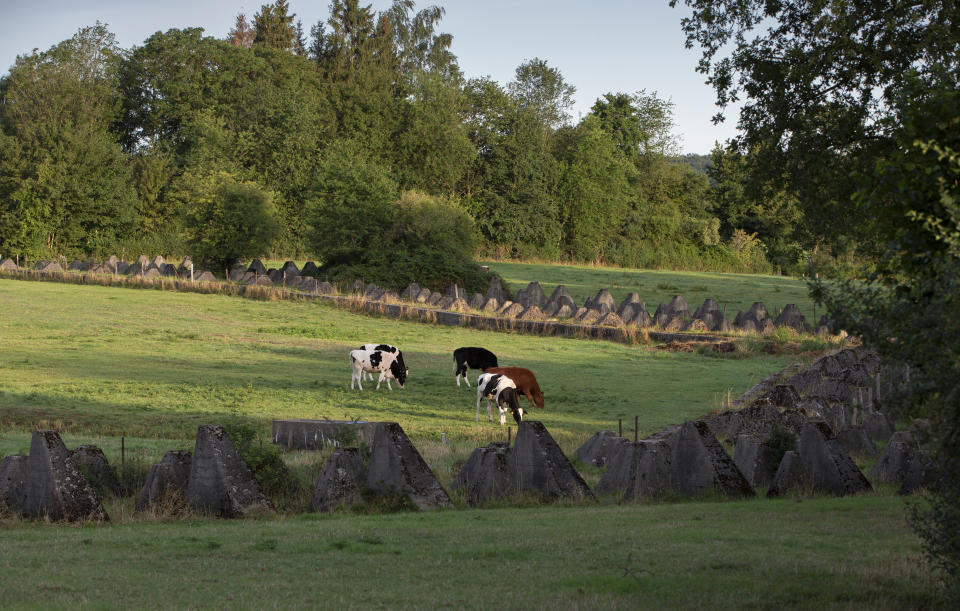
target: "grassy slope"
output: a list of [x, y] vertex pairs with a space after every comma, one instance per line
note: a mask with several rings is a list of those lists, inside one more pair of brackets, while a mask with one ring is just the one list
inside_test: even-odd
[[88, 527], [32, 525], [0, 532], [3, 606], [75, 607], [78, 603], [106, 607], [245, 607], [532, 608], [772, 608], [795, 607], [913, 608], [929, 606], [930, 577], [923, 571], [918, 543], [903, 520], [901, 499], [868, 496], [859, 498], [721, 502], [693, 502], [645, 506], [545, 507], [363, 516], [304, 516], [283, 520], [230, 522], [205, 521]]
[[707, 297], [715, 298], [726, 309], [727, 317], [732, 321], [739, 309], [747, 310], [753, 301], [763, 301], [773, 317], [777, 309], [791, 303], [797, 304], [808, 321], [814, 323], [814, 308], [804, 281], [792, 277], [742, 274], [661, 271], [570, 265], [500, 262], [484, 263], [503, 277], [512, 291], [524, 288], [530, 281], [539, 281], [548, 297], [558, 284], [564, 284], [580, 306], [587, 297], [593, 297], [600, 288], [608, 288], [618, 303], [630, 292], [638, 292], [652, 315], [659, 303], [667, 303], [676, 294], [684, 295], [693, 312]]
[[[381, 606], [635, 607], [639, 598], [651, 606], [819, 606], [898, 607], [927, 605], [930, 582], [919, 559], [919, 544], [905, 524], [899, 498], [868, 495], [849, 499], [673, 503], [638, 506], [541, 507], [372, 516], [302, 516], [261, 521], [144, 523], [130, 520], [130, 501], [110, 505], [113, 527], [81, 527], [0, 521], [0, 562], [4, 606], [130, 605]], [[547, 390], [547, 409], [536, 413], [569, 453], [594, 431], [638, 414], [642, 434], [710, 410], [727, 388], [736, 393], [794, 360], [788, 357], [721, 359], [606, 343], [479, 332], [368, 318], [313, 303], [257, 302], [218, 296], [0, 280], [0, 455], [26, 449], [33, 425], [65, 427], [68, 447], [94, 440], [116, 461], [120, 431], [139, 438], [128, 440], [128, 450], [152, 460], [171, 447], [188, 447], [196, 426], [238, 413], [263, 422], [279, 417], [356, 417], [399, 420], [429, 462], [447, 460], [440, 479], [449, 486], [456, 451], [462, 459], [474, 444], [504, 435], [499, 426], [473, 422], [474, 390], [456, 389], [449, 352], [458, 345], [486, 345], [508, 362], [533, 367]], [[402, 346], [413, 372], [405, 390], [349, 392], [346, 352], [357, 343], [388, 339]], [[435, 442], [440, 429], [456, 440], [453, 449]], [[584, 475], [593, 484], [599, 473], [587, 469]]]
[[[221, 296], [0, 280], [0, 333], [5, 347], [0, 356], [0, 421], [6, 429], [28, 430], [38, 424], [83, 433], [190, 439], [197, 426], [235, 412], [263, 421], [285, 418], [352, 418], [398, 420], [415, 439], [445, 431], [450, 438], [484, 442], [492, 435], [503, 435], [500, 426], [474, 422], [475, 392], [454, 385], [451, 351], [459, 345], [483, 345], [499, 354], [502, 363], [527, 366], [536, 372], [547, 396], [547, 409], [535, 413], [570, 451], [599, 428], [615, 427], [617, 418], [640, 417], [643, 434], [712, 410], [727, 392], [737, 393], [789, 363], [791, 358], [717, 359], [603, 342], [537, 337], [430, 326], [360, 316], [317, 303], [261, 302]], [[405, 390], [349, 390], [348, 350], [369, 341], [387, 341], [402, 347], [411, 373]]]

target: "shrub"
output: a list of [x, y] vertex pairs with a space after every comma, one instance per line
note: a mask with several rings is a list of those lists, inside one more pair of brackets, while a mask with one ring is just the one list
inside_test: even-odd
[[280, 231], [272, 194], [251, 182], [239, 182], [228, 172], [218, 172], [210, 176], [188, 179], [187, 195], [191, 201], [188, 214], [190, 235], [188, 242], [193, 255], [198, 261], [214, 265], [215, 270], [224, 269], [237, 260], [251, 258], [267, 252]]

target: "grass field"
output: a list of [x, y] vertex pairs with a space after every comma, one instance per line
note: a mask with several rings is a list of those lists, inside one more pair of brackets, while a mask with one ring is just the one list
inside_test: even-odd
[[301, 516], [279, 520], [231, 522], [199, 521], [74, 527], [39, 524], [0, 530], [3, 607], [214, 608], [560, 608], [838, 608], [893, 609], [929, 607], [933, 604], [931, 578], [923, 569], [918, 543], [904, 522], [900, 498], [867, 496], [858, 498], [686, 503], [643, 505], [474, 510], [365, 516]]
[[[196, 518], [161, 521], [131, 517], [133, 498], [113, 499], [107, 505], [113, 524], [73, 526], [0, 520], [0, 606], [187, 606], [490, 607], [633, 608], [637, 606], [760, 607], [803, 606], [902, 608], [936, 604], [916, 539], [905, 523], [902, 500], [882, 492], [845, 499], [710, 501], [638, 505], [534, 506], [480, 510], [459, 509], [426, 514], [316, 516], [283, 514], [263, 520], [224, 522]], [[190, 448], [198, 424], [245, 417], [267, 436], [272, 418], [356, 418], [399, 421], [448, 490], [457, 466], [476, 445], [506, 437], [500, 425], [474, 421], [475, 390], [455, 387], [451, 349], [478, 344], [496, 351], [502, 363], [528, 366], [536, 372], [546, 393], [546, 409], [535, 413], [569, 454], [598, 429], [614, 428], [621, 417], [628, 436], [637, 415], [641, 436], [715, 409], [726, 394], [735, 394], [805, 355], [728, 358], [595, 341], [536, 337], [425, 325], [362, 316], [314, 302], [256, 301], [213, 295], [5, 280], [0, 284], [0, 455], [25, 451], [34, 427], [60, 428], [68, 447], [94, 442], [117, 464], [121, 435], [126, 435], [127, 457], [149, 465], [169, 449]], [[412, 373], [404, 390], [350, 390], [347, 352], [360, 343], [385, 340], [401, 346]], [[308, 453], [289, 453], [287, 460], [315, 479], [323, 460]], [[600, 470], [580, 467], [588, 483], [595, 484]], [[441, 430], [453, 443], [440, 444]]]
[[483, 262], [502, 277], [512, 292], [524, 288], [532, 281], [540, 282], [548, 298], [559, 283], [565, 285], [579, 306], [589, 297], [593, 297], [602, 288], [608, 288], [618, 303], [630, 292], [638, 292], [652, 316], [659, 303], [668, 303], [675, 294], [683, 295], [693, 312], [707, 298], [713, 298], [726, 308], [727, 317], [732, 321], [738, 310], [747, 310], [754, 301], [763, 301], [774, 318], [776, 311], [791, 303], [797, 304], [809, 323], [814, 324], [824, 312], [818, 311], [814, 318], [814, 307], [804, 280], [785, 276], [699, 272], [681, 272], [573, 265], [501, 262]]

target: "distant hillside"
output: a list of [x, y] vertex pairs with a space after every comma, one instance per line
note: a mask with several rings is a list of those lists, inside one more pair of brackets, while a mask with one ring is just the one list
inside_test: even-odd
[[710, 155], [690, 154], [684, 154], [678, 159], [690, 165], [696, 171], [705, 174], [707, 170], [712, 164], [712, 160]]

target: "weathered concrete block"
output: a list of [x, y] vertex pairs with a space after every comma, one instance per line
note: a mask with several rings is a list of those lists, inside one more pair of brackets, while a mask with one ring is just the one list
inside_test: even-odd
[[580, 461], [600, 467], [607, 465], [611, 459], [620, 449], [622, 445], [630, 441], [626, 438], [617, 436], [614, 431], [600, 431], [592, 436], [582, 445], [575, 451]]
[[836, 437], [849, 454], [864, 454], [872, 456], [876, 456], [878, 452], [873, 442], [866, 434], [862, 427], [852, 426], [840, 430], [836, 435]]
[[159, 463], [152, 465], [135, 507], [135, 513], [143, 512], [159, 505], [185, 505], [192, 460], [192, 452], [185, 450], [174, 450], [166, 453]]
[[241, 456], [221, 425], [200, 425], [198, 429], [191, 465], [186, 498], [188, 506], [226, 518], [242, 517], [251, 514], [273, 511], [272, 506], [250, 468]]
[[894, 428], [892, 424], [885, 414], [875, 411], [868, 411], [864, 413], [862, 425], [867, 436], [873, 441], [882, 441], [889, 440], [894, 432]]
[[18, 514], [22, 511], [25, 497], [25, 485], [27, 474], [27, 465], [28, 455], [9, 455], [0, 462], [0, 498], [4, 503], [7, 509], [13, 513]]
[[116, 495], [120, 493], [120, 481], [115, 469], [110, 465], [104, 453], [99, 447], [92, 445], [81, 445], [71, 452], [75, 462], [82, 470], [89, 484], [97, 491], [108, 491]]
[[635, 442], [626, 441], [619, 446], [619, 451], [611, 458], [609, 466], [597, 485], [596, 490], [598, 494], [622, 494], [625, 501], [636, 501], [663, 496], [673, 489], [671, 462], [672, 451], [669, 445], [662, 440], [644, 440]]
[[441, 508], [453, 506], [450, 498], [429, 467], [397, 423], [377, 423], [367, 477], [367, 487], [376, 493], [382, 495], [398, 495], [405, 498], [420, 510]]
[[360, 421], [307, 420], [273, 420], [272, 425], [272, 438], [274, 443], [288, 449], [319, 450], [329, 445], [337, 447], [355, 446], [368, 448], [372, 447], [377, 422]]
[[845, 495], [872, 489], [869, 483], [850, 458], [840, 442], [828, 443], [820, 429], [812, 423], [806, 426], [800, 436], [798, 444], [798, 451], [812, 485], [815, 489], [838, 495]]
[[366, 471], [360, 450], [354, 447], [336, 449], [328, 460], [324, 469], [317, 482], [313, 499], [309, 511], [318, 512], [326, 512], [333, 511], [339, 507], [348, 508], [363, 502], [363, 490], [366, 485]]
[[102, 521], [109, 519], [99, 500], [73, 459], [71, 452], [67, 449], [56, 431], [45, 430], [33, 432], [29, 456], [27, 461], [22, 514], [27, 517], [48, 517], [52, 520], [63, 520], [74, 521], [87, 519]]
[[782, 496], [792, 491], [806, 490], [811, 488], [810, 479], [807, 473], [803, 462], [797, 452], [786, 451], [767, 492], [768, 497], [775, 497]]
[[262, 261], [258, 259], [254, 259], [251, 263], [247, 269], [247, 271], [259, 276], [263, 276], [267, 275], [267, 270], [265, 266]]
[[547, 498], [556, 498], [561, 497], [578, 499], [593, 498], [593, 494], [583, 479], [573, 467], [542, 423], [538, 421], [525, 420], [519, 424], [516, 440], [509, 457], [510, 471], [519, 491], [532, 493]]
[[690, 496], [710, 490], [730, 496], [752, 496], [755, 491], [711, 432], [707, 424], [703, 422], [687, 422], [679, 427], [662, 432], [650, 438], [664, 440], [671, 447], [671, 478], [673, 489], [678, 494]]
[[774, 478], [779, 465], [769, 444], [752, 435], [743, 434], [737, 437], [734, 456], [734, 462], [750, 485], [756, 487], [768, 486]]
[[474, 450], [457, 475], [454, 486], [458, 490], [465, 490], [466, 498], [469, 505], [478, 506], [492, 500], [504, 498], [516, 494], [518, 490], [509, 468], [509, 461], [510, 449], [505, 442], [494, 442], [485, 447]]

